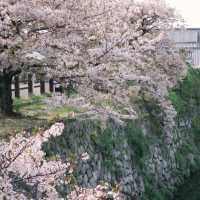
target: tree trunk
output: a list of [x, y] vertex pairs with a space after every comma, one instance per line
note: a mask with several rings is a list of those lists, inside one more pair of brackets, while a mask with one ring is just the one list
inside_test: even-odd
[[13, 113], [13, 109], [12, 92], [11, 86], [12, 84], [12, 76], [8, 75], [10, 74], [6, 74], [4, 75], [0, 75], [0, 112], [4, 114], [11, 114]]

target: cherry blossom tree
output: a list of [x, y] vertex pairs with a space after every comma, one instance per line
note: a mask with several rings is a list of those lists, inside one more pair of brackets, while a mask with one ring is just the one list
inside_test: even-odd
[[46, 161], [44, 158], [45, 154], [41, 148], [43, 142], [48, 141], [49, 137], [54, 137], [62, 134], [63, 129], [64, 125], [60, 123], [57, 123], [48, 130], [44, 132], [39, 133], [35, 136], [29, 137], [25, 137], [21, 135], [16, 135], [18, 136], [12, 138], [10, 142], [1, 142], [0, 147], [0, 190], [3, 197], [4, 195], [9, 199], [27, 199], [26, 195], [24, 195], [22, 187], [21, 190], [17, 187], [19, 184], [24, 185], [31, 188], [36, 188], [35, 194], [37, 198], [41, 199], [44, 194], [48, 197], [58, 199], [57, 193], [55, 189], [55, 185], [58, 181], [59, 177], [67, 175], [68, 172], [70, 172], [70, 165], [68, 162], [67, 164], [58, 159], [54, 161]]
[[6, 113], [12, 113], [11, 82], [13, 77], [23, 70], [32, 70], [45, 73], [56, 78], [65, 77], [71, 83], [75, 83], [77, 87], [78, 92], [87, 98], [96, 97], [98, 93], [107, 93], [115, 100], [128, 105], [129, 101], [123, 97], [127, 97], [127, 80], [133, 79], [138, 70], [149, 69], [153, 66], [159, 69], [166, 70], [166, 75], [171, 67], [176, 68], [176, 76], [182, 69], [183, 63], [169, 42], [167, 42], [165, 32], [172, 28], [177, 18], [172, 9], [168, 8], [162, 0], [155, 0], [145, 1], [138, 3], [133, 0], [41, 0], [0, 0], [0, 104], [1, 112]]
[[[62, 134], [64, 127], [64, 123], [56, 123], [47, 130], [45, 131], [39, 131], [35, 136], [27, 137], [26, 133], [22, 133], [14, 137], [8, 142], [0, 142], [0, 199], [26, 200], [29, 199], [56, 199], [54, 200], [62, 199], [55, 187], [58, 187], [62, 184], [68, 185], [74, 169], [74, 164], [67, 159], [63, 161], [60, 157], [54, 158], [54, 160], [45, 160], [45, 153], [42, 149], [42, 144], [51, 138], [56, 137]], [[119, 192], [111, 190], [108, 184], [104, 185], [98, 185], [94, 188], [89, 189], [74, 185], [74, 190], [72, 190], [66, 198], [72, 200], [78, 199], [82, 200], [91, 198], [96, 200], [101, 199], [112, 198], [116, 200], [123, 200]], [[89, 154], [86, 152], [76, 158], [84, 161], [90, 159]]]
[[[44, 73], [55, 78], [67, 78], [70, 83], [75, 84], [80, 95], [92, 101], [104, 94], [114, 101], [127, 107], [127, 112], [130, 117], [133, 113], [131, 107], [131, 95], [129, 81], [137, 81], [148, 85], [152, 93], [158, 98], [164, 97], [167, 87], [172, 87], [184, 70], [185, 66], [180, 56], [168, 38], [166, 32], [172, 28], [177, 18], [173, 10], [167, 7], [163, 0], [150, 0], [139, 3], [132, 0], [10, 0], [0, 0], [0, 113], [9, 114], [13, 111], [12, 105], [11, 84], [12, 78], [23, 70]], [[61, 176], [67, 176], [72, 170], [70, 164], [63, 163], [59, 158], [55, 161], [46, 161], [40, 145], [50, 137], [62, 134], [63, 124], [57, 124], [49, 130], [30, 138], [19, 136], [12, 139], [10, 143], [4, 142], [0, 144], [0, 189], [3, 194], [8, 195], [8, 199], [27, 199], [24, 193], [19, 191], [14, 187], [18, 182], [22, 182], [26, 185], [37, 188], [38, 199], [45, 193], [48, 199], [59, 199], [55, 186], [59, 183]], [[83, 199], [89, 195], [96, 195], [101, 190], [101, 186], [93, 190], [77, 188], [71, 195], [70, 199]]]

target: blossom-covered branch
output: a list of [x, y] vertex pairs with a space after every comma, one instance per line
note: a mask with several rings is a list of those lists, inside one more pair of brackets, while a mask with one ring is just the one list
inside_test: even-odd
[[[139, 3], [132, 0], [68, 0], [64, 1], [40, 0], [34, 0], [30, 1], [24, 0], [17, 1], [1, 0], [0, 7], [0, 76], [4, 77], [8, 74], [19, 69], [29, 70], [33, 67], [34, 72], [44, 72], [49, 76], [59, 79], [61, 77], [65, 77], [75, 84], [79, 94], [84, 94], [85, 98], [89, 100], [95, 101], [96, 97], [102, 94], [108, 93], [114, 102], [124, 102], [124, 107], [130, 107], [130, 102], [128, 92], [127, 79], [124, 78], [127, 74], [133, 76], [137, 74], [140, 76], [149, 76], [154, 83], [159, 87], [160, 82], [156, 79], [163, 76], [164, 71], [166, 87], [175, 83], [185, 69], [184, 63], [168, 38], [166, 33], [173, 27], [178, 18], [175, 14], [174, 10], [166, 6], [165, 1], [159, 0], [143, 1]], [[3, 82], [8, 79], [0, 78]], [[173, 70], [173, 77], [170, 77]], [[2, 110], [7, 109], [2, 106]], [[10, 83], [10, 79], [6, 83]]]
[[47, 197], [51, 197], [53, 196], [58, 198], [57, 193], [55, 186], [57, 184], [59, 177], [67, 176], [70, 168], [70, 163], [64, 163], [60, 160], [50, 161], [45, 161], [45, 153], [41, 150], [43, 142], [47, 141], [50, 137], [54, 137], [62, 134], [63, 129], [64, 125], [60, 123], [57, 123], [48, 130], [43, 133], [39, 133], [35, 136], [28, 138], [27, 137], [18, 135], [9, 142], [1, 143], [0, 148], [0, 166], [1, 170], [0, 175], [0, 189], [8, 198], [13, 199], [28, 199], [24, 194], [23, 189], [20, 193], [20, 190], [16, 189], [17, 185], [23, 183], [31, 187], [37, 186], [37, 194], [35, 194], [38, 198], [42, 198], [42, 194], [46, 193]]

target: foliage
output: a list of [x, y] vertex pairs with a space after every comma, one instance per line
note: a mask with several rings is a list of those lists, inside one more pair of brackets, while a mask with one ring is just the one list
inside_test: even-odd
[[184, 115], [188, 116], [188, 114], [192, 113], [197, 113], [198, 111], [199, 110], [195, 110], [199, 107], [200, 103], [200, 89], [199, 91], [200, 85], [200, 70], [198, 69], [189, 68], [188, 73], [184, 80], [180, 83], [179, 84], [176, 88], [171, 91], [169, 97], [173, 104], [177, 112], [180, 117], [184, 117]]
[[127, 141], [130, 147], [132, 148], [133, 152], [133, 159], [137, 161], [135, 162], [140, 164], [138, 165], [143, 168], [144, 166], [144, 159], [148, 156], [149, 152], [149, 147], [150, 143], [149, 141], [142, 131], [142, 129], [137, 126], [133, 121], [129, 121], [131, 122], [128, 122], [126, 128], [125, 127], [125, 132], [127, 135]]
[[184, 102], [180, 96], [174, 91], [171, 91], [169, 97], [173, 104], [176, 110], [180, 115], [180, 113], [184, 113], [186, 112], [185, 109], [187, 109], [186, 102]]
[[176, 200], [188, 200], [186, 199], [194, 200], [198, 200], [200, 195], [199, 184], [200, 186], [200, 172], [198, 171], [194, 172], [196, 173], [192, 173], [190, 177], [185, 179], [184, 184], [183, 184], [176, 190], [175, 195], [173, 199]]
[[154, 174], [149, 173], [148, 169], [145, 169], [142, 174], [143, 178], [144, 186], [144, 192], [142, 195], [142, 196], [141, 200], [151, 200], [149, 199], [158, 200], [172, 200], [174, 189], [175, 191], [175, 185], [172, 185], [166, 184], [166, 180], [162, 182], [158, 176], [157, 178], [157, 175], [153, 173]]
[[186, 132], [185, 140], [178, 148], [175, 155], [176, 160], [178, 169], [179, 169], [178, 174], [179, 172], [180, 177], [186, 177], [182, 181], [181, 185], [180, 185], [175, 193], [174, 199], [178, 200], [189, 199], [187, 198], [194, 199], [199, 199], [198, 186], [198, 179], [200, 166], [199, 147], [200, 142], [199, 138], [200, 130], [199, 124], [200, 122], [199, 118], [200, 108], [200, 93], [199, 89], [200, 85], [200, 73], [199, 69], [194, 69], [189, 67], [188, 73], [182, 82], [180, 82], [176, 88], [171, 91], [169, 97], [173, 104], [177, 112], [177, 118], [178, 122], [185, 122], [182, 132]]
[[68, 95], [76, 91], [81, 95], [90, 101], [98, 99], [100, 95], [109, 93], [114, 101], [122, 103], [126, 106], [130, 106], [129, 95], [127, 89], [127, 82], [133, 81], [138, 82], [138, 78], [134, 75], [136, 71], [141, 72], [138, 77], [143, 73], [142, 79], [148, 77], [159, 87], [157, 76], [161, 78], [164, 69], [166, 77], [170, 76], [170, 79], [166, 78], [162, 79], [166, 85], [170, 83], [173, 85], [185, 69], [184, 63], [170, 41], [165, 32], [174, 26], [174, 21], [179, 21], [173, 10], [166, 5], [163, 0], [156, 0], [140, 2], [129, 0], [69, 0], [65, 1], [61, 0], [56, 1], [48, 0], [35, 0], [29, 1], [23, 0], [19, 1], [15, 0], [0, 0], [0, 15], [3, 16], [0, 20], [0, 58], [1, 62], [0, 71], [0, 80], [4, 80], [5, 76], [10, 79], [22, 70], [30, 72], [33, 71], [39, 74], [45, 74], [58, 80], [65, 78], [68, 80], [62, 85], [71, 90]]
[[146, 120], [147, 122], [151, 133], [157, 136], [161, 136], [163, 132], [163, 120], [164, 122], [163, 116], [163, 112], [157, 101], [151, 98], [149, 99], [145, 99], [143, 96], [139, 101], [138, 99], [138, 103], [140, 107], [141, 111], [142, 112], [140, 117], [142, 120]]
[[187, 131], [186, 137], [188, 137], [187, 135], [190, 134], [190, 138], [187, 138], [187, 143], [185, 143], [181, 144], [177, 150], [176, 155], [176, 159], [180, 168], [182, 168], [182, 171], [187, 168], [191, 168], [191, 166], [187, 166], [190, 162], [189, 163], [188, 158], [189, 154], [193, 154], [194, 158], [198, 154], [199, 142], [200, 142], [199, 138], [200, 130], [199, 125], [200, 119], [199, 121], [200, 105], [200, 93], [199, 89], [200, 85], [200, 73], [199, 69], [194, 69], [190, 67], [189, 68], [188, 73], [186, 77], [184, 79], [176, 88], [171, 91], [169, 97], [173, 104], [177, 112], [178, 116], [178, 121], [189, 121], [189, 123], [185, 125], [186, 130], [182, 130], [183, 132]]
[[97, 151], [98, 152], [102, 154], [104, 165], [109, 169], [111, 169], [112, 168], [114, 163], [113, 152], [113, 148], [117, 145], [117, 141], [114, 137], [113, 134], [113, 130], [108, 127], [104, 128], [106, 129], [99, 131], [101, 132], [94, 132], [91, 136], [91, 138], [94, 144]]
[[[199, 126], [199, 116], [200, 94], [199, 90], [200, 84], [200, 70], [196, 69], [189, 68], [187, 76], [178, 84], [176, 88], [171, 91], [169, 97], [173, 104], [177, 112], [178, 125], [182, 125], [179, 128], [183, 136], [185, 132], [184, 140], [181, 138], [182, 143], [179, 143], [179, 138], [177, 141], [178, 147], [175, 154], [176, 164], [177, 168], [176, 175], [178, 179], [180, 185], [183, 181], [187, 181], [187, 178], [184, 180], [184, 177], [189, 177], [191, 171], [199, 171], [199, 135], [200, 131]], [[143, 174], [144, 179], [145, 191], [143, 199], [158, 199], [160, 200], [171, 199], [171, 193], [174, 192], [174, 189], [166, 188], [166, 186], [160, 187], [154, 177], [152, 177], [148, 174]], [[196, 192], [190, 188], [194, 187], [197, 191], [196, 183], [189, 180], [192, 186], [188, 186], [186, 183], [178, 189], [175, 193], [175, 199], [187, 199], [191, 197], [186, 195], [185, 190], [188, 187], [188, 192], [193, 191], [195, 195], [191, 195], [193, 199], [200, 199]], [[140, 104], [146, 105], [145, 108], [156, 120], [156, 116], [160, 116], [159, 113], [160, 113], [159, 108], [154, 107], [152, 101], [146, 101]], [[151, 114], [151, 107], [154, 113]], [[183, 124], [180, 122], [185, 122], [183, 128]], [[162, 126], [162, 117], [161, 119], [161, 124]], [[155, 126], [159, 127], [158, 124]], [[184, 195], [181, 194], [184, 193]]]
[[188, 171], [190, 168], [189, 154], [193, 153], [193, 151], [194, 145], [192, 144], [187, 144], [189, 143], [185, 144], [185, 143], [181, 145], [177, 150], [175, 156], [177, 168], [180, 174], [181, 172], [182, 174], [187, 176], [189, 171]]
[[200, 141], [200, 117], [198, 116], [194, 116], [192, 120], [192, 124], [191, 131], [194, 137], [194, 141], [197, 146], [198, 147], [199, 147]]
[[144, 179], [144, 187], [145, 191], [142, 197], [142, 200], [151, 200], [149, 199], [156, 200], [166, 200], [171, 199], [170, 196], [170, 190], [169, 190], [163, 186], [159, 186], [158, 183], [153, 175], [149, 174], [145, 174]]

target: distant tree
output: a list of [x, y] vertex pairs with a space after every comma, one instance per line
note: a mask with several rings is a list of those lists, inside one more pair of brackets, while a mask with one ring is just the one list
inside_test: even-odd
[[12, 78], [23, 70], [34, 70], [37, 72], [44, 72], [53, 77], [66, 77], [69, 81], [77, 84], [79, 92], [87, 98], [92, 96], [96, 96], [96, 92], [109, 93], [114, 99], [128, 104], [128, 100], [123, 97], [127, 97], [126, 82], [132, 78], [138, 70], [147, 69], [155, 66], [167, 72], [170, 68], [176, 69], [176, 76], [180, 71], [183, 64], [164, 34], [167, 30], [171, 29], [177, 18], [173, 10], [167, 7], [163, 1], [159, 0], [153, 0], [137, 3], [132, 0], [23, 0], [0, 0], [0, 112], [8, 114], [13, 112], [12, 104], [11, 85]]

